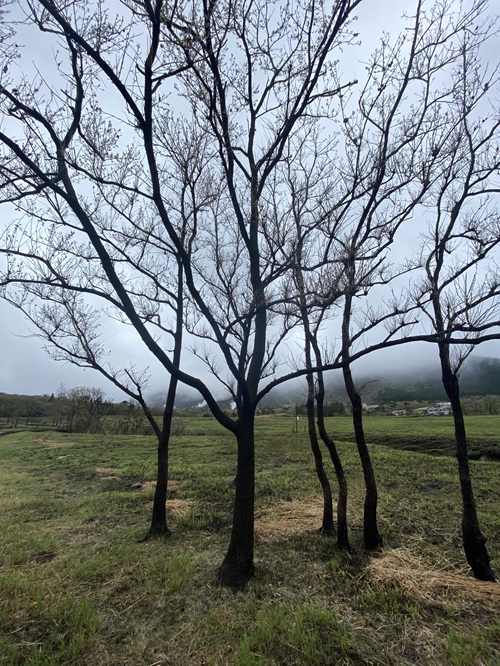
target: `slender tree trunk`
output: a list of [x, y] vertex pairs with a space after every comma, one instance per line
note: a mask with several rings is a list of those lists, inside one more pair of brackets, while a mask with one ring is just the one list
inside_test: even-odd
[[316, 429], [314, 403], [314, 381], [313, 377], [310, 373], [307, 377], [308, 392], [307, 403], [308, 430], [311, 449], [314, 457], [316, 472], [321, 485], [323, 496], [323, 515], [322, 524], [320, 531], [325, 534], [332, 535], [336, 533], [333, 516], [333, 508], [331, 487], [326, 472], [324, 468], [322, 456], [318, 441]]
[[151, 520], [148, 536], [152, 537], [164, 535], [168, 535], [170, 531], [167, 525], [167, 517], [166, 506], [168, 482], [168, 472], [169, 442], [168, 438], [164, 438], [163, 433], [159, 442], [157, 452], [157, 472], [156, 483]]
[[472, 485], [468, 455], [468, 449], [465, 426], [459, 391], [459, 383], [457, 374], [452, 371], [449, 356], [449, 345], [445, 343], [440, 343], [439, 350], [442, 374], [442, 382], [451, 404], [454, 422], [456, 445], [456, 451], [462, 500], [462, 535], [465, 554], [468, 562], [476, 578], [480, 580], [495, 581], [495, 575], [490, 565], [489, 555], [486, 546], [486, 538], [481, 532], [477, 513]]
[[166, 506], [168, 486], [169, 454], [169, 443], [170, 439], [177, 383], [175, 377], [171, 376], [165, 409], [163, 415], [162, 428], [161, 435], [158, 442], [157, 457], [157, 474], [150, 529], [149, 528], [148, 536], [156, 536], [165, 535], [170, 533], [167, 523], [167, 513]]
[[[156, 423], [144, 401], [143, 406], [146, 415], [152, 424], [158, 437], [157, 461], [157, 476], [150, 528], [147, 536], [166, 535], [170, 533], [167, 523], [167, 510], [166, 506], [168, 487], [169, 457], [169, 448], [178, 379], [171, 374], [163, 416], [161, 433], [158, 433]], [[184, 312], [183, 303], [183, 268], [180, 259], [178, 259], [176, 311], [176, 321], [174, 339], [174, 351], [172, 360], [175, 367], [179, 369], [181, 360]]]
[[228, 551], [218, 571], [218, 577], [222, 584], [237, 590], [244, 590], [254, 571], [253, 556], [254, 542], [255, 462], [254, 439], [254, 424], [255, 412], [254, 408], [251, 412], [240, 416], [238, 429], [236, 433], [238, 451], [237, 462], [237, 469], [232, 532]]
[[[323, 497], [323, 517], [320, 531], [325, 534], [334, 535], [336, 531], [333, 516], [332, 492], [328, 477], [324, 468], [322, 456], [318, 441], [315, 419], [315, 398], [314, 375], [310, 372], [306, 376], [308, 390], [306, 408], [310, 444], [314, 459], [316, 472], [322, 489]], [[300, 266], [302, 259], [302, 241], [299, 241], [296, 251], [297, 255], [297, 266], [295, 270], [295, 279], [299, 290], [300, 300], [300, 307], [305, 336], [305, 357], [306, 369], [310, 371], [312, 366], [311, 349], [313, 343], [306, 297], [306, 292], [303, 275]], [[297, 222], [297, 235], [300, 240], [300, 226]]]
[[365, 438], [362, 417], [362, 404], [360, 394], [356, 391], [349, 363], [343, 367], [343, 375], [346, 388], [352, 407], [352, 416], [356, 442], [362, 466], [366, 490], [364, 506], [364, 543], [366, 548], [373, 549], [380, 547], [382, 544], [382, 538], [378, 530], [377, 521], [377, 509], [378, 495], [376, 482], [373, 467]]
[[347, 525], [347, 482], [345, 476], [343, 467], [334, 442], [328, 434], [326, 430], [324, 418], [324, 399], [325, 393], [323, 377], [322, 373], [318, 373], [318, 389], [316, 395], [318, 428], [321, 439], [327, 448], [334, 466], [339, 486], [339, 491], [337, 507], [337, 547], [341, 550], [350, 550]]

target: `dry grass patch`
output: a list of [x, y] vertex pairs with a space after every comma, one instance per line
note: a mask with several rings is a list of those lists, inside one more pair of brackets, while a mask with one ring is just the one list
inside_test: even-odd
[[109, 467], [95, 467], [95, 474], [103, 480], [114, 479], [120, 479], [116, 475], [117, 469]]
[[416, 599], [426, 602], [457, 605], [461, 606], [466, 605], [472, 599], [479, 602], [492, 602], [500, 608], [500, 585], [495, 583], [479, 581], [469, 576], [465, 573], [457, 573], [444, 569], [430, 567], [425, 561], [415, 556], [406, 548], [385, 551], [380, 557], [376, 557], [371, 560], [367, 568], [370, 578], [377, 583], [395, 583]]
[[56, 449], [73, 447], [76, 443], [68, 441], [61, 442], [63, 441], [54, 441], [44, 437], [41, 437], [33, 440], [33, 442], [37, 444], [42, 444], [50, 449]]
[[257, 539], [262, 542], [273, 541], [288, 536], [296, 535], [306, 531], [316, 530], [321, 525], [323, 513], [323, 501], [320, 497], [288, 502], [282, 501], [260, 511], [256, 518], [255, 531]]
[[[168, 492], [176, 492], [181, 488], [182, 482], [177, 480], [168, 480]], [[143, 481], [141, 489], [142, 492], [150, 490], [155, 489], [156, 485], [156, 481], [152, 480], [148, 481]]]
[[[193, 502], [191, 499], [171, 498], [167, 498], [167, 510], [169, 514], [175, 517], [179, 517], [184, 515], [193, 507]], [[177, 492], [183, 483], [177, 480], [169, 480], [168, 485], [168, 493]], [[139, 491], [144, 492], [154, 490], [156, 486], [156, 481], [144, 481]], [[148, 504], [152, 508], [153, 504], [153, 500]]]
[[167, 511], [171, 513], [171, 515], [177, 517], [181, 516], [185, 514], [190, 510], [193, 505], [192, 500], [186, 499], [173, 499], [167, 501]]

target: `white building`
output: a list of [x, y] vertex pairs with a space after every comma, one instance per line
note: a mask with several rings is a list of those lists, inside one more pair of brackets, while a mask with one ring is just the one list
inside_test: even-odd
[[427, 408], [427, 414], [439, 416], [444, 415], [449, 415], [451, 412], [451, 402], [438, 402], [434, 406]]

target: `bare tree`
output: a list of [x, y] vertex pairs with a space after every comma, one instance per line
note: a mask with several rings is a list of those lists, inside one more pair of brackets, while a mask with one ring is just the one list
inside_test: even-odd
[[[438, 346], [443, 385], [451, 403], [455, 431], [456, 451], [462, 500], [462, 535], [465, 554], [476, 578], [487, 580], [495, 579], [478, 519], [469, 465], [466, 432], [459, 392], [459, 373], [463, 363], [481, 337], [500, 337], [499, 324], [500, 275], [495, 254], [500, 242], [500, 219], [498, 207], [500, 154], [500, 118], [494, 97], [500, 79], [498, 67], [491, 69], [482, 65], [479, 57], [481, 49], [492, 34], [492, 24], [487, 21], [477, 22], [475, 31], [464, 31], [460, 39], [462, 58], [453, 78], [453, 88], [444, 103], [439, 139], [434, 145], [434, 150], [444, 156], [443, 165], [428, 202], [428, 232], [423, 239], [422, 257], [426, 274], [414, 290], [414, 294], [432, 329], [439, 335]], [[471, 341], [471, 346], [450, 345], [450, 338], [458, 333]]]
[[[483, 22], [485, 2], [477, 2], [470, 9], [452, 13], [446, 2], [427, 8], [423, 2], [417, 2], [414, 16], [408, 18], [411, 29], [392, 44], [384, 38], [368, 64], [366, 78], [359, 96], [349, 90], [340, 98], [346, 159], [339, 161], [346, 193], [338, 199], [335, 225], [341, 217], [349, 221], [342, 235], [324, 230], [330, 238], [331, 257], [345, 261], [341, 290], [345, 293], [341, 331], [341, 359], [346, 388], [352, 407], [354, 429], [366, 484], [364, 515], [364, 539], [366, 547], [375, 548], [382, 542], [377, 525], [377, 485], [363, 430], [361, 397], [352, 375], [352, 354], [367, 334], [372, 334], [383, 325], [388, 329], [381, 346], [410, 338], [419, 318], [414, 305], [407, 297], [396, 297], [403, 275], [407, 280], [419, 262], [397, 259], [401, 241], [412, 219], [418, 214], [449, 160], [440, 148], [446, 123], [442, 109], [455, 95], [457, 76], [463, 58], [476, 57], [474, 44], [464, 43], [461, 35], [476, 31]], [[367, 302], [377, 287], [393, 285], [394, 294], [386, 297], [379, 308]], [[474, 76], [469, 72], [463, 76], [464, 86], [474, 86]], [[448, 106], [450, 122], [456, 122], [457, 112]]]
[[310, 317], [306, 296], [306, 287], [303, 274], [300, 268], [302, 264], [302, 254], [301, 241], [297, 247], [297, 267], [295, 271], [295, 279], [299, 296], [299, 305], [304, 333], [304, 344], [305, 366], [308, 372], [306, 376], [307, 392], [306, 411], [307, 415], [309, 439], [315, 463], [316, 472], [321, 485], [323, 496], [323, 515], [321, 529], [321, 533], [332, 535], [336, 533], [333, 515], [332, 490], [325, 470], [316, 427], [316, 412], [315, 408], [316, 400], [315, 380], [312, 370], [314, 366], [313, 360], [312, 335]]
[[69, 404], [69, 408], [66, 426], [70, 432], [83, 432], [96, 433], [101, 430], [102, 408], [105, 396], [102, 390], [98, 388], [77, 387], [68, 391], [66, 395]]
[[[35, 261], [39, 272], [46, 259], [47, 238], [51, 238], [50, 257], [42, 283], [104, 298], [134, 329], [155, 358], [177, 379], [199, 390], [219, 422], [235, 434], [238, 444], [238, 467], [232, 537], [219, 576], [223, 583], [242, 588], [253, 570], [254, 422], [260, 379], [273, 371], [276, 348], [288, 331], [278, 327], [275, 340], [269, 334], [268, 302], [273, 298], [273, 286], [284, 274], [278, 260], [279, 238], [271, 248], [261, 244], [261, 231], [266, 222], [265, 189], [290, 137], [301, 130], [303, 117], [318, 117], [339, 92], [331, 84], [329, 55], [336, 46], [353, 38], [343, 27], [360, 0], [339, 0], [327, 8], [306, 4], [284, 5], [278, 20], [268, 2], [202, 3], [125, 2], [117, 15], [102, 2], [83, 4], [43, 1], [26, 4], [27, 24], [36, 26], [46, 39], [57, 43], [58, 54], [50, 74], [35, 74], [32, 81], [18, 76], [8, 47], [1, 89], [3, 124], [0, 136], [4, 149], [1, 166], [3, 200], [22, 207], [27, 219], [39, 220], [35, 234], [27, 227], [23, 236], [32, 244], [25, 258], [18, 252], [24, 270]], [[161, 313], [149, 294], [156, 289], [162, 299], [165, 270], [161, 271], [162, 249], [168, 243], [181, 263], [188, 302], [186, 319], [189, 330], [204, 341], [195, 350], [233, 395], [239, 411], [236, 422], [224, 414], [205, 382], [180, 370], [162, 343]], [[198, 133], [191, 149], [197, 149], [203, 136], [212, 149], [205, 178], [188, 189], [195, 204], [185, 238], [178, 224], [180, 203], [167, 178], [173, 170], [172, 145], [185, 152], [188, 144], [179, 145], [179, 124], [188, 112]], [[67, 250], [89, 267], [82, 273], [67, 271]]]
[[[274, 208], [293, 223], [287, 235], [288, 252], [292, 258], [293, 270], [293, 290], [289, 282], [284, 285], [283, 301], [280, 305], [288, 317], [295, 317], [300, 320], [304, 338], [304, 354], [307, 388], [307, 401], [306, 406], [309, 439], [317, 473], [323, 491], [323, 514], [321, 531], [326, 534], [337, 534], [337, 545], [339, 549], [349, 549], [347, 525], [347, 483], [342, 464], [334, 442], [327, 432], [324, 417], [324, 402], [325, 392], [323, 370], [327, 357], [318, 340], [321, 332], [332, 312], [332, 307], [342, 300], [344, 293], [339, 287], [343, 270], [342, 262], [325, 262], [323, 240], [321, 236], [322, 225], [335, 215], [336, 206], [334, 201], [332, 206], [332, 192], [338, 193], [339, 187], [336, 174], [332, 175], [331, 162], [333, 144], [330, 138], [321, 141], [317, 132], [312, 131], [288, 152], [283, 165], [283, 182], [277, 182], [274, 199]], [[327, 448], [335, 470], [339, 487], [337, 507], [337, 530], [334, 523], [331, 486], [325, 469], [319, 443], [320, 439]], [[289, 210], [284, 210], [281, 198], [285, 187], [289, 192]], [[330, 228], [331, 235], [341, 235], [341, 220], [337, 229]]]
[[[454, 64], [453, 35], [471, 23], [485, 3], [479, 2], [470, 16], [447, 19], [449, 5], [440, 2], [436, 13], [424, 14], [418, 1], [409, 59], [385, 62], [392, 49], [386, 43], [376, 57], [358, 106], [360, 114], [351, 121], [346, 92], [353, 86], [340, 78], [331, 54], [354, 41], [348, 22], [362, 0], [335, 0], [328, 5], [299, 1], [276, 6], [264, 0], [165, 3], [160, 0], [125, 0], [121, 3], [25, 1], [26, 18], [15, 40], [7, 33], [0, 46], [3, 58], [0, 88], [1, 200], [19, 208], [23, 219], [2, 234], [2, 250], [9, 258], [3, 283], [22, 285], [35, 299], [64, 301], [73, 293], [92, 305], [99, 298], [113, 315], [127, 324], [156, 361], [175, 379], [198, 390], [219, 422], [236, 436], [238, 453], [233, 525], [228, 551], [218, 572], [222, 583], [242, 589], [253, 571], [254, 521], [254, 422], [258, 402], [271, 388], [293, 377], [323, 369], [316, 367], [279, 374], [280, 349], [298, 320], [285, 314], [286, 284], [293, 276], [295, 253], [285, 239], [291, 223], [274, 204], [275, 179], [293, 141], [297, 145], [339, 110], [346, 137], [345, 155], [335, 161], [336, 181], [347, 185], [306, 233], [313, 254], [303, 260], [302, 271], [326, 275], [328, 266], [341, 267], [345, 300], [342, 350], [325, 367], [346, 367], [373, 348], [404, 342], [408, 320], [394, 310], [376, 317], [369, 310], [359, 331], [352, 330], [353, 301], [374, 285], [386, 283], [383, 253], [431, 183], [432, 159], [426, 159], [426, 172], [417, 176], [412, 155], [428, 140], [436, 98], [429, 95], [430, 80]], [[197, 374], [184, 372], [170, 346], [181, 299], [184, 331], [198, 339], [191, 349], [235, 400], [238, 417], [232, 420], [218, 405], [215, 391]], [[54, 49], [54, 60], [47, 69], [24, 77], [16, 60], [19, 42], [35, 28]], [[385, 322], [393, 322], [383, 341], [355, 349], [363, 336]], [[418, 101], [413, 109], [408, 100], [410, 82], [419, 89]], [[436, 332], [413, 339], [437, 340]]]
[[[333, 360], [342, 366], [346, 389], [352, 405], [354, 430], [365, 478], [364, 537], [366, 547], [374, 548], [382, 543], [377, 524], [377, 484], [363, 429], [361, 396], [352, 374], [353, 353], [361, 348], [365, 337], [385, 327], [386, 332], [377, 345], [383, 347], [418, 338], [419, 313], [414, 302], [406, 296], [392, 294], [375, 307], [368, 300], [377, 288], [393, 286], [393, 290], [418, 267], [421, 260], [398, 259], [399, 266], [394, 265], [400, 241], [413, 217], [419, 214], [440, 181], [442, 172], [455, 172], [456, 166], [443, 146], [448, 140], [449, 128], [459, 123], [464, 111], [449, 102], [457, 97], [457, 81], [475, 102], [480, 90], [487, 91], [494, 87], [496, 75], [490, 75], [488, 80], [477, 80], [478, 44], [493, 33], [493, 27], [484, 18], [485, 2], [478, 2], [468, 10], [451, 14], [446, 2], [427, 9], [418, 1], [414, 17], [409, 18], [410, 31], [393, 44], [385, 38], [368, 63], [366, 79], [359, 95], [349, 88], [339, 96], [343, 132], [345, 157], [339, 156], [335, 161], [339, 175], [324, 190], [322, 208], [315, 210], [318, 222], [301, 225], [297, 246], [302, 254], [304, 239], [300, 234], [307, 234], [309, 246], [320, 247], [324, 253], [323, 259], [316, 253], [310, 264], [330, 269], [330, 280], [312, 281], [313, 287], [306, 289], [302, 271], [298, 280], [306, 339], [310, 336], [309, 313], [305, 316], [305, 293], [323, 294], [323, 303], [342, 303], [341, 350]], [[491, 146], [482, 159], [481, 174], [498, 169], [498, 160]], [[471, 329], [469, 338], [463, 329], [457, 340], [463, 345], [477, 335]], [[312, 230], [324, 232], [324, 242], [311, 241]], [[309, 151], [312, 166], [319, 157], [316, 143]], [[308, 181], [304, 178], [306, 184], [293, 193], [299, 202]], [[304, 163], [294, 155], [295, 172]], [[465, 72], [463, 61], [475, 63]], [[464, 41], [462, 35], [470, 33], [476, 37]], [[314, 205], [308, 197], [308, 215]], [[435, 328], [436, 341], [442, 334]]]
[[[376, 548], [383, 542], [377, 526], [377, 485], [363, 427], [361, 395], [352, 375], [352, 353], [367, 334], [373, 334], [384, 325], [388, 331], [379, 342], [381, 347], [408, 334], [412, 320], [407, 303], [393, 306], [390, 298], [378, 308], [369, 305], [364, 310], [357, 304], [372, 295], [375, 287], [386, 286], [411, 269], [408, 264], [395, 269], [391, 265], [391, 251], [397, 234], [410, 218], [429, 186], [429, 177], [422, 178], [413, 155], [428, 138], [434, 117], [437, 94], [434, 81], [457, 55], [453, 47], [453, 37], [461, 26], [447, 18], [445, 6], [439, 8], [440, 28], [433, 29], [430, 24], [437, 16], [427, 16], [421, 2], [417, 2], [415, 16], [408, 20], [410, 40], [405, 33], [393, 44], [384, 38], [368, 63], [366, 77], [360, 92], [347, 91], [340, 100], [345, 157], [337, 161], [340, 174], [333, 214], [325, 219], [324, 230], [328, 260], [342, 265], [342, 272], [337, 281], [336, 290], [344, 296], [340, 330], [341, 348], [337, 358], [341, 362], [345, 386], [351, 404], [354, 430], [366, 487], [364, 510], [364, 541], [367, 548]], [[435, 49], [438, 34], [442, 50]]]

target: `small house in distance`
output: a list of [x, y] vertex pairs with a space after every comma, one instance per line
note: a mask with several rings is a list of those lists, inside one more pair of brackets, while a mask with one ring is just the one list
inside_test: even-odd
[[407, 410], [405, 409], [399, 409], [391, 412], [392, 415], [399, 417], [404, 416], [407, 414]]
[[451, 402], [437, 402], [434, 406], [427, 408], [427, 414], [432, 415], [440, 416], [445, 415], [449, 415], [451, 412]]
[[413, 410], [414, 413], [421, 413], [425, 415], [429, 415], [440, 416], [447, 415], [451, 414], [451, 402], [439, 402], [430, 407], [421, 407]]

